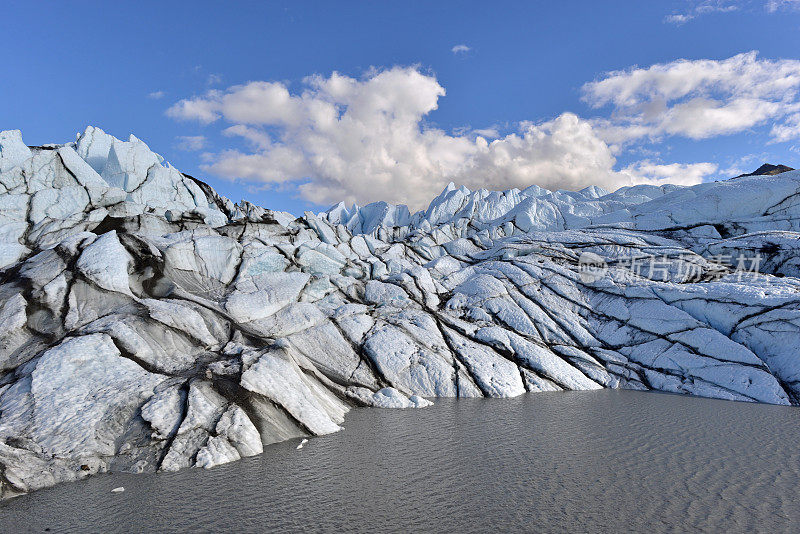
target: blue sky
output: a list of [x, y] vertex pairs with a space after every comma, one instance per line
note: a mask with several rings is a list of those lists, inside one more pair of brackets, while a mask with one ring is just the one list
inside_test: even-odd
[[[593, 182], [612, 189], [630, 179], [637, 183], [690, 182], [719, 178], [737, 170], [750, 171], [765, 161], [800, 166], [800, 5], [797, 0], [707, 1], [617, 1], [609, 2], [192, 2], [189, 8], [177, 3], [8, 2], [2, 20], [4, 80], [0, 87], [0, 129], [20, 128], [27, 143], [67, 142], [90, 123], [122, 138], [133, 132], [180, 169], [205, 180], [227, 196], [293, 212], [323, 209], [338, 199], [363, 203], [380, 198], [421, 206], [450, 179], [474, 187], [503, 188], [537, 183], [552, 188], [578, 188]], [[318, 117], [334, 109], [334, 125]]]

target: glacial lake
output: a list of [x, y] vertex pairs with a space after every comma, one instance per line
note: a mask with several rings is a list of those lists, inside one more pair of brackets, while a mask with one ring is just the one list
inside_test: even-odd
[[[738, 532], [800, 530], [800, 409], [639, 392], [605, 391], [531, 394], [509, 400], [437, 400], [433, 407], [420, 410], [357, 409], [348, 414], [342, 432], [310, 440], [300, 451], [297, 440], [269, 446], [263, 455], [208, 470], [194, 469], [155, 475], [105, 475], [59, 486], [0, 503], [0, 532], [226, 531], [471, 532], [518, 530], [544, 532], [615, 530], [650, 532], [697, 530]], [[125, 486], [125, 493], [110, 493], [116, 486]]]

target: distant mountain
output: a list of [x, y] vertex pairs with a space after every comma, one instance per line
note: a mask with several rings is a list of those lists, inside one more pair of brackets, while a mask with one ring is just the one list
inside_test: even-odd
[[796, 170], [785, 165], [774, 165], [766, 163], [761, 165], [757, 170], [751, 173], [743, 174], [736, 177], [737, 178], [747, 176], [770, 175], [775, 175], [794, 170]]

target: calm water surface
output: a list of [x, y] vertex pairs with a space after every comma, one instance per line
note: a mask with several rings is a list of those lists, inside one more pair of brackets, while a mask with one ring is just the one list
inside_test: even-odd
[[[209, 470], [194, 469], [160, 475], [105, 475], [56, 487], [0, 503], [0, 531], [5, 532], [215, 531], [476, 532], [507, 530], [549, 532], [621, 529], [645, 532], [699, 530], [710, 531], [799, 531], [800, 519], [800, 409], [718, 401], [663, 394], [607, 391], [533, 394], [510, 400], [438, 400], [434, 407], [421, 410], [354, 409], [347, 417], [344, 431], [309, 441], [302, 450], [296, 450], [297, 440], [268, 447], [263, 455]], [[125, 493], [113, 494], [111, 488], [124, 485]]]

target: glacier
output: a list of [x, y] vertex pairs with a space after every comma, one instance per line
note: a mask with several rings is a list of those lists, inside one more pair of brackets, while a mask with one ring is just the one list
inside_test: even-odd
[[0, 496], [7, 497], [102, 472], [149, 472], [213, 466], [258, 454], [270, 443], [338, 432], [350, 407], [422, 408], [435, 397], [512, 397], [528, 392], [624, 388], [785, 405], [800, 404], [800, 171], [745, 176], [693, 186], [632, 186], [611, 193], [595, 186], [579, 191], [549, 191], [536, 186], [500, 192], [449, 186], [423, 212], [381, 202], [361, 207], [340, 205], [301, 217], [222, 197], [204, 182], [178, 171], [137, 137], [122, 141], [90, 126], [71, 143], [28, 147], [17, 129], [0, 133]]

